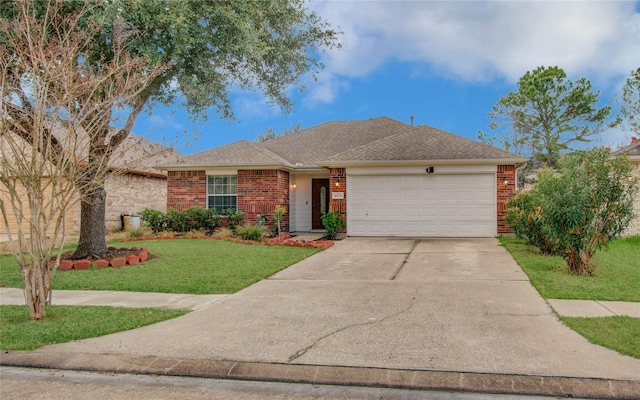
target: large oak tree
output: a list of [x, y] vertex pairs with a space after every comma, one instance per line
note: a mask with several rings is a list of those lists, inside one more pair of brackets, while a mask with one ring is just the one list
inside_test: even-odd
[[[322, 66], [318, 59], [318, 52], [337, 45], [337, 33], [306, 7], [304, 0], [225, 0], [207, 1], [185, 0], [52, 0], [48, 2], [32, 2], [31, 12], [37, 18], [44, 18], [53, 3], [57, 3], [65, 12], [74, 13], [80, 8], [88, 8], [90, 12], [87, 18], [96, 18], [105, 22], [99, 32], [86, 31], [90, 40], [84, 61], [97, 66], [112, 60], [118, 55], [111, 50], [117, 23], [136, 33], [126, 39], [126, 49], [132, 57], [146, 57], [149, 67], [166, 66], [162, 74], [158, 75], [147, 89], [126, 104], [130, 112], [125, 120], [115, 124], [117, 129], [108, 126], [94, 127], [88, 131], [92, 143], [86, 158], [91, 166], [91, 159], [105, 160], [128, 137], [137, 118], [143, 110], [152, 111], [154, 106], [160, 104], [174, 104], [185, 108], [194, 119], [206, 119], [211, 112], [218, 118], [234, 118], [229, 95], [231, 89], [253, 90], [263, 93], [272, 104], [288, 112], [293, 108], [287, 93], [293, 83], [302, 89], [301, 77], [308, 73], [316, 73]], [[93, 185], [91, 191], [82, 192], [80, 240], [75, 254], [76, 258], [99, 256], [107, 253], [104, 222], [106, 193], [103, 185]], [[13, 0], [0, 3], [0, 19], [8, 21], [20, 18], [20, 5], [30, 0]], [[107, 119], [115, 122], [115, 103]]]

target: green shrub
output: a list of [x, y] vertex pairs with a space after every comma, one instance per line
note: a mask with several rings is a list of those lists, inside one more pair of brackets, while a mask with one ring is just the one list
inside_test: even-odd
[[214, 209], [210, 209], [194, 206], [180, 212], [174, 209], [170, 209], [167, 213], [157, 210], [146, 208], [140, 214], [143, 216], [146, 226], [150, 228], [154, 234], [165, 231], [184, 233], [192, 231], [203, 231], [209, 235], [220, 225], [221, 221], [220, 216], [216, 214]]
[[193, 206], [181, 212], [185, 215], [185, 232], [196, 230], [202, 230], [210, 234], [221, 224], [220, 216], [216, 214], [215, 209], [212, 208], [208, 209], [197, 206]]
[[569, 154], [561, 164], [561, 174], [544, 174], [540, 176], [537, 186], [543, 195], [542, 213], [550, 229], [550, 239], [556, 241], [568, 265], [570, 272], [581, 275], [592, 275], [594, 270], [592, 259], [595, 252], [610, 241], [620, 236], [629, 225], [634, 217], [634, 198], [638, 189], [637, 178], [633, 177], [631, 164], [626, 156], [610, 157], [608, 148], [599, 148], [594, 150]]
[[346, 225], [345, 221], [341, 217], [340, 213], [338, 211], [334, 212], [328, 212], [322, 215], [321, 218], [323, 225], [325, 229], [325, 238], [331, 240], [335, 240], [338, 236], [339, 232], [345, 229]]
[[174, 209], [169, 209], [166, 214], [167, 218], [167, 230], [173, 232], [187, 232], [188, 230], [187, 228], [188, 224], [187, 219], [185, 214]]
[[505, 215], [505, 220], [514, 232], [517, 237], [526, 240], [528, 244], [538, 247], [543, 254], [552, 255], [559, 255], [559, 251], [557, 245], [550, 237], [549, 227], [545, 222], [542, 212], [542, 196], [535, 188], [531, 190], [518, 192], [509, 202]]
[[234, 231], [236, 230], [236, 227], [243, 225], [245, 221], [246, 217], [246, 213], [242, 211], [229, 208], [223, 211], [223, 215], [227, 218], [228, 228]]
[[241, 237], [242, 239], [246, 240], [250, 240], [257, 241], [261, 239], [263, 235], [263, 229], [259, 226], [246, 224], [248, 225], [243, 225], [237, 226], [235, 230], [237, 235]]
[[519, 194], [510, 202], [505, 218], [517, 235], [526, 239], [529, 243], [538, 247], [544, 253], [555, 253], [563, 256], [571, 273], [582, 275], [593, 275], [594, 269], [592, 258], [597, 250], [622, 234], [634, 217], [634, 196], [638, 189], [637, 178], [633, 177], [631, 164], [626, 156], [610, 157], [608, 149], [598, 148], [593, 150], [572, 153], [565, 156], [561, 161], [559, 171], [544, 170], [539, 173], [537, 183], [530, 192]]
[[149, 208], [145, 208], [145, 209], [139, 213], [143, 216], [144, 224], [151, 229], [154, 234], [161, 232], [167, 229], [167, 221], [166, 214], [161, 211]]

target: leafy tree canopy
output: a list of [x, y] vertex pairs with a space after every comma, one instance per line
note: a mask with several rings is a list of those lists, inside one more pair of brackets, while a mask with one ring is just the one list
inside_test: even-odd
[[[66, 12], [72, 13], [89, 4], [91, 11], [85, 17], [85, 22], [91, 18], [103, 19], [103, 29], [91, 39], [89, 57], [96, 65], [114, 57], [111, 43], [114, 39], [114, 21], [121, 19], [127, 28], [136, 33], [128, 39], [127, 50], [134, 57], [143, 55], [148, 57], [150, 65], [169, 65], [162, 75], [156, 78], [154, 85], [138, 101], [151, 105], [157, 103], [168, 104], [178, 101], [193, 118], [207, 118], [210, 107], [215, 107], [219, 117], [234, 118], [228, 92], [235, 89], [258, 89], [266, 95], [272, 103], [290, 112], [293, 107], [285, 91], [305, 73], [314, 72], [323, 67], [317, 58], [317, 51], [337, 46], [337, 33], [315, 14], [308, 11], [303, 0], [227, 0], [205, 1], [183, 0], [68, 0], [61, 2]], [[0, 17], [4, 19], [19, 18], [19, 0], [13, 0], [0, 4]], [[43, 19], [49, 9], [48, 2], [42, 1], [32, 5]]]
[[620, 110], [623, 127], [629, 130], [636, 138], [640, 137], [640, 67], [635, 70], [631, 71], [622, 89], [622, 102]]
[[486, 142], [499, 142], [506, 148], [525, 156], [533, 157], [550, 166], [555, 166], [561, 153], [566, 150], [573, 150], [573, 144], [590, 142], [594, 135], [599, 134], [611, 111], [610, 106], [598, 107], [599, 92], [592, 91], [592, 85], [587, 79], [582, 78], [574, 82], [568, 80], [565, 71], [558, 67], [539, 67], [535, 70], [526, 72], [517, 83], [517, 91], [509, 93], [500, 99], [488, 115], [493, 120], [489, 128], [494, 131], [495, 135], [479, 132], [479, 138]]
[[[95, 159], [108, 164], [113, 153], [130, 134], [136, 119], [144, 107], [150, 112], [156, 104], [177, 104], [187, 110], [193, 119], [206, 119], [213, 107], [217, 117], [234, 118], [229, 94], [236, 90], [255, 90], [264, 94], [271, 103], [288, 112], [294, 108], [287, 94], [291, 86], [296, 84], [302, 89], [301, 77], [308, 73], [313, 74], [321, 68], [318, 52], [338, 45], [336, 32], [306, 7], [304, 0], [81, 0], [5, 0], [0, 3], [0, 24], [7, 26], [28, 16], [49, 27], [51, 38], [33, 42], [33, 46], [46, 50], [61, 32], [79, 32], [85, 41], [76, 52], [60, 52], [51, 56], [100, 76], [103, 66], [122, 64], [121, 56], [136, 60], [144, 60], [151, 82], [137, 95], [111, 101], [112, 106], [101, 115], [99, 125], [82, 126], [90, 142], [86, 156], [88, 166], [96, 165]], [[80, 258], [104, 254], [108, 251], [104, 237], [105, 191], [101, 180], [86, 173], [86, 180], [95, 183], [89, 191], [82, 192], [80, 241], [74, 257]], [[8, 48], [6, 57], [13, 61], [12, 79], [27, 81], [37, 78], [38, 68], [25, 73], [24, 62]], [[17, 98], [27, 99], [25, 86], [15, 85]], [[118, 122], [118, 108], [128, 108], [124, 124]], [[55, 23], [49, 23], [50, 19], [75, 22], [72, 28]], [[28, 141], [28, 128], [12, 132]], [[115, 81], [113, 75], [102, 82], [106, 89]], [[24, 117], [29, 117], [29, 110], [24, 107], [16, 112]], [[23, 126], [33, 124], [37, 117], [30, 116]], [[104, 101], [97, 91], [97, 102]], [[18, 34], [30, 35], [26, 31]]]

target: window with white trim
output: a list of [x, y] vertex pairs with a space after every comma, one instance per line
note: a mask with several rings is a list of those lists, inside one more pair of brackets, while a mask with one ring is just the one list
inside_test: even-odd
[[219, 215], [226, 209], [237, 209], [237, 175], [207, 175], [207, 204], [208, 208], [214, 208]]

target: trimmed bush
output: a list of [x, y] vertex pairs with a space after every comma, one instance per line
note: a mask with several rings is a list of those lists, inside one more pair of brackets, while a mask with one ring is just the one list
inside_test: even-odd
[[144, 218], [145, 224], [156, 234], [163, 231], [169, 231], [179, 233], [184, 233], [192, 231], [203, 231], [210, 235], [221, 223], [221, 217], [215, 213], [215, 209], [208, 209], [195, 206], [180, 212], [171, 208], [166, 214], [161, 211], [147, 208], [140, 213]]
[[149, 208], [145, 208], [145, 209], [139, 213], [143, 216], [144, 224], [151, 229], [154, 233], [158, 233], [167, 230], [167, 221], [166, 214], [161, 211]]
[[259, 241], [263, 235], [263, 230], [260, 226], [254, 225], [242, 225], [236, 227], [236, 234], [245, 240]]
[[321, 218], [323, 225], [325, 229], [325, 238], [329, 240], [335, 240], [340, 232], [345, 229], [346, 225], [345, 221], [342, 218], [340, 213], [337, 211], [335, 212], [328, 212], [322, 215]]
[[245, 222], [246, 217], [246, 213], [242, 211], [237, 210], [230, 208], [223, 210], [223, 215], [226, 217], [228, 225], [227, 227], [235, 232], [236, 227], [243, 225]]

